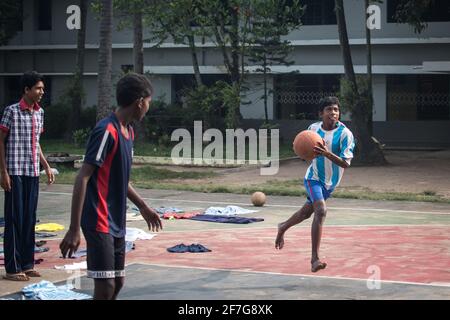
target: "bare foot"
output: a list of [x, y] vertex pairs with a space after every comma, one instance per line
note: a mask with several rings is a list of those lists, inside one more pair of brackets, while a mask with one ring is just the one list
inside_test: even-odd
[[284, 235], [285, 231], [283, 228], [284, 223], [280, 223], [279, 225], [278, 223], [278, 231], [275, 242], [275, 248], [280, 250], [283, 248], [284, 244]]
[[312, 262], [311, 267], [311, 272], [316, 272], [322, 269], [325, 269], [327, 265], [325, 262], [321, 262], [320, 260], [315, 260], [317, 261]]

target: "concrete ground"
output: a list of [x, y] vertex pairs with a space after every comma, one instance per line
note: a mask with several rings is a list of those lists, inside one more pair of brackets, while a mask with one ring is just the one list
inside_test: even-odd
[[[259, 211], [245, 216], [265, 218], [263, 222], [242, 225], [183, 220], [163, 220], [164, 230], [150, 240], [135, 241], [136, 249], [127, 254], [126, 284], [119, 297], [123, 299], [184, 299], [203, 300], [228, 299], [450, 299], [450, 204], [331, 199], [327, 202], [329, 210], [325, 224], [321, 248], [321, 258], [328, 263], [328, 268], [317, 273], [310, 273], [310, 221], [306, 221], [286, 232], [284, 250], [275, 250], [274, 243], [278, 223], [286, 219], [304, 203], [305, 198], [269, 196], [266, 205], [261, 208], [252, 207], [248, 195], [213, 194], [160, 190], [138, 190], [148, 204], [154, 207], [178, 207], [187, 210], [203, 210], [210, 206], [236, 205]], [[45, 260], [35, 267], [44, 274], [42, 279], [33, 279], [34, 283], [43, 279], [55, 282], [74, 281], [82, 292], [92, 293], [93, 283], [82, 274], [73, 274], [54, 269], [54, 265], [61, 265], [82, 261], [78, 259], [63, 260], [60, 256], [58, 245], [65, 232], [61, 231], [55, 239], [47, 240], [48, 252], [35, 255]], [[38, 216], [41, 223], [56, 222], [68, 227], [72, 186], [54, 185], [42, 188], [39, 201]], [[180, 244], [200, 243], [213, 251], [206, 253], [168, 253], [166, 248]], [[7, 281], [2, 279], [0, 283], [0, 297], [20, 297], [15, 293], [28, 283]], [[129, 221], [128, 226], [146, 229], [145, 221]]]

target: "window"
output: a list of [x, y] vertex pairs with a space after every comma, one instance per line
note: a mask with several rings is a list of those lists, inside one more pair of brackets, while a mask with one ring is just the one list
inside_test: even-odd
[[37, 11], [36, 11], [38, 16], [37, 17], [38, 30], [42, 30], [43, 31], [52, 29], [52, 0], [36, 0]]
[[335, 10], [335, 0], [303, 0], [299, 2], [303, 5], [306, 5], [306, 9], [302, 18], [303, 25], [332, 25], [337, 24]]
[[329, 96], [335, 96], [339, 89], [339, 82], [340, 76], [332, 74], [320, 75], [280, 75], [274, 78], [275, 88], [274, 101], [277, 119], [308, 120], [314, 120], [318, 119], [317, 104], [322, 97]]
[[[422, 18], [424, 22], [446, 22], [450, 21], [450, 1], [446, 0], [434, 0], [429, 3], [429, 8], [423, 13]], [[403, 0], [388, 0], [387, 5], [387, 23], [396, 23], [397, 21], [395, 17], [396, 10], [399, 4], [405, 1]]]
[[387, 102], [388, 120], [406, 121], [427, 120], [450, 120], [450, 75], [391, 75], [387, 77]]

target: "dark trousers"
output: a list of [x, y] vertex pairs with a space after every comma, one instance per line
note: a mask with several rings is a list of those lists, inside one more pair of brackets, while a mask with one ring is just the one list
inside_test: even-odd
[[5, 192], [4, 214], [5, 218], [4, 249], [5, 267], [7, 273], [17, 273], [34, 268], [35, 229], [36, 219], [36, 212], [38, 200], [39, 188], [39, 177], [17, 176], [10, 176], [11, 180], [11, 192]]

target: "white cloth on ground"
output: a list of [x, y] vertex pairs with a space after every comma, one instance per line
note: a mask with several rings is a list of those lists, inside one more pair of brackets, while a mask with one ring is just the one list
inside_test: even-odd
[[87, 262], [85, 261], [80, 262], [71, 264], [67, 264], [63, 266], [55, 266], [55, 269], [62, 270], [83, 270], [87, 269]]
[[205, 210], [204, 214], [207, 215], [215, 215], [230, 216], [240, 214], [245, 214], [259, 212], [256, 210], [250, 210], [239, 207], [239, 206], [230, 205], [226, 207], [209, 207], [209, 208]]
[[137, 228], [126, 227], [126, 233], [125, 240], [133, 242], [137, 240], [150, 240], [155, 236], [157, 235], [148, 233], [141, 229]]

